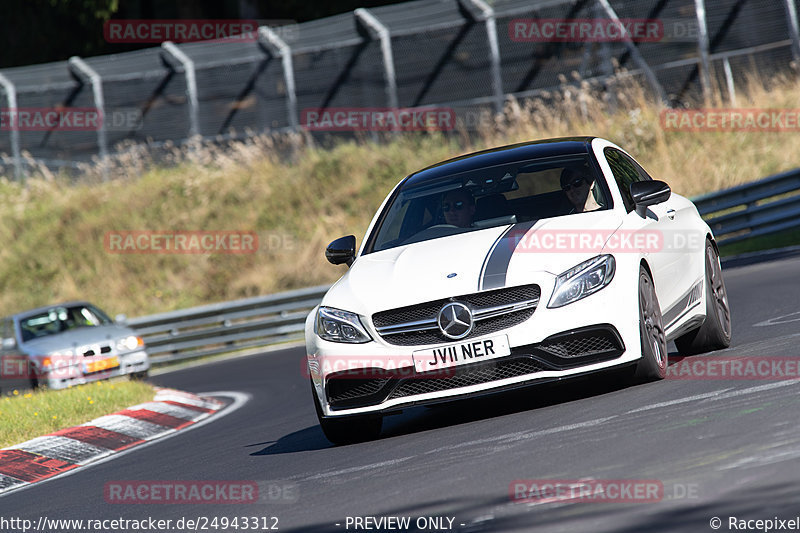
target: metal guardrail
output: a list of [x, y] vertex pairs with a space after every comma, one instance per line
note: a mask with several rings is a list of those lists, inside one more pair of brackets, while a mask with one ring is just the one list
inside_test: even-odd
[[[299, 290], [202, 306], [130, 319], [126, 323], [144, 337], [153, 364], [157, 364], [226, 353], [249, 348], [263, 347], [282, 342], [301, 339], [307, 315], [321, 300], [329, 286], [324, 285]], [[790, 193], [800, 191], [800, 168], [743, 185], [697, 197], [693, 200], [715, 234], [721, 245], [792, 228], [800, 228], [800, 194], [785, 196]], [[776, 197], [786, 196], [766, 202], [762, 201]]]
[[789, 229], [800, 228], [800, 194], [790, 195], [800, 191], [800, 169], [795, 169], [753, 182], [693, 198], [698, 210], [711, 228], [720, 246]]
[[306, 317], [311, 309], [318, 304], [329, 287], [325, 285], [265, 296], [218, 303], [181, 310], [129, 319], [126, 323], [144, 338], [153, 364], [178, 361], [230, 352], [247, 348], [261, 347], [301, 338]]
[[[443, 131], [480, 130], [479, 126], [494, 123], [490, 112], [502, 112], [509, 96], [518, 100], [564, 92], [566, 86], [604, 88], [609, 95], [618, 91], [617, 79], [637, 76], [665, 101], [685, 103], [708, 101], [717, 85], [735, 108], [735, 87], [756, 69], [765, 80], [788, 70], [792, 61], [800, 63], [800, 37], [796, 0], [751, 1], [709, 0], [651, 0], [417, 0], [405, 3], [364, 8], [298, 24], [261, 26], [256, 33], [216, 42], [170, 43], [138, 50], [0, 70], [0, 107], [12, 110], [79, 110], [96, 112], [105, 118], [94, 130], [21, 131], [17, 128], [0, 128], [0, 171], [21, 179], [42, 165], [83, 177], [82, 167], [93, 164], [109, 177], [109, 164], [145, 148], [157, 159], [173, 145], [184, 146], [198, 138], [214, 143], [244, 140], [254, 135], [300, 131], [314, 139], [353, 133], [313, 123], [304, 111], [360, 109], [448, 107], [456, 124], [438, 124]], [[658, 22], [656, 42], [642, 42], [637, 38], [575, 38], [570, 44], [539, 33], [545, 20], [596, 21], [591, 33], [607, 27], [606, 21], [619, 19]], [[114, 23], [131, 29], [132, 20], [115, 19]]]

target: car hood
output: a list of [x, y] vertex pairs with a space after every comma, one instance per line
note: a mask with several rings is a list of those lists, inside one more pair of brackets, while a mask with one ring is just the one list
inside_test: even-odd
[[601, 252], [601, 249], [549, 248], [545, 250], [532, 244], [534, 236], [573, 235], [587, 232], [606, 240], [621, 224], [621, 218], [611, 210], [594, 213], [585, 213], [479, 230], [397, 247], [360, 256], [345, 275], [330, 289], [321, 304], [367, 315], [382, 310], [433, 300], [504, 287], [529, 283], [532, 273], [539, 272], [552, 277]]
[[82, 346], [99, 343], [108, 343], [112, 345], [111, 341], [135, 334], [130, 328], [117, 325], [108, 325], [104, 326], [82, 327], [56, 334], [29, 340], [22, 344], [23, 350], [32, 355], [49, 354], [60, 350], [73, 349]]

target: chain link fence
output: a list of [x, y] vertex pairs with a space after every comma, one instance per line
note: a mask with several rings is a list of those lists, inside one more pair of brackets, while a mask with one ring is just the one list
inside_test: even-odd
[[[209, 141], [302, 129], [305, 110], [410, 108], [442, 106], [452, 110], [466, 129], [476, 125], [467, 118], [501, 110], [507, 94], [526, 99], [563, 86], [559, 76], [577, 72], [582, 80], [595, 80], [603, 87], [620, 69], [640, 78], [667, 104], [699, 103], [715, 89], [731, 98], [747, 72], [766, 77], [785, 71], [800, 58], [795, 0], [418, 0], [282, 27], [262, 26], [253, 39], [228, 42], [164, 43], [160, 46], [127, 53], [0, 70], [0, 107], [5, 121], [0, 129], [0, 173], [20, 180], [34, 164], [58, 170], [78, 170], [81, 164], [100, 164], [127, 143], [145, 143], [152, 147], [182, 143], [197, 136]], [[616, 20], [645, 20], [658, 24], [655, 38], [638, 39], [556, 38], [536, 37], [544, 21]], [[24, 110], [49, 110], [61, 113], [71, 109], [96, 111], [102, 118], [99, 123], [66, 128], [43, 126], [26, 128], [9, 126], [8, 113]]]

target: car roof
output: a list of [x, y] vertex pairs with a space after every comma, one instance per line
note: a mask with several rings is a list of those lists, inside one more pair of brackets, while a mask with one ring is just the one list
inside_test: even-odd
[[404, 185], [410, 185], [445, 176], [513, 162], [559, 156], [590, 153], [590, 145], [595, 136], [579, 136], [538, 140], [502, 146], [467, 154], [432, 165], [414, 173], [406, 178]]
[[15, 318], [20, 318], [45, 312], [55, 307], [70, 307], [84, 305], [90, 305], [93, 307], [97, 307], [87, 301], [78, 300], [76, 301], [69, 301], [65, 302], [57, 303], [28, 310], [19, 312], [11, 316]]

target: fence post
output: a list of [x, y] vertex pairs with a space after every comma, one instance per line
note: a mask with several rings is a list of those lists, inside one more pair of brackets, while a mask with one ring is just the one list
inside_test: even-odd
[[735, 86], [732, 71], [728, 57], [726, 56], [723, 60], [723, 67], [726, 78], [727, 87], [729, 95], [729, 99], [730, 103], [733, 107], [736, 107], [736, 101]]
[[797, 69], [800, 70], [800, 32], [798, 29], [798, 16], [795, 4], [795, 0], [785, 0], [785, 5], [787, 12], [787, 16], [789, 27], [789, 31], [792, 41], [792, 52], [794, 60], [797, 64]]
[[388, 107], [395, 109], [399, 107], [396, 78], [390, 34], [389, 29], [367, 10], [363, 8], [358, 8], [354, 10], [354, 15], [359, 23], [373, 30], [377, 35], [381, 43], [381, 48], [385, 74]]
[[99, 74], [78, 56], [74, 56], [69, 59], [68, 63], [73, 73], [82, 80], [88, 80], [92, 87], [93, 97], [95, 106], [101, 118], [101, 122], [97, 133], [102, 175], [104, 180], [108, 180], [108, 151], [106, 133], [104, 96], [102, 85], [102, 80]]
[[187, 87], [187, 95], [189, 102], [189, 120], [190, 124], [189, 133], [190, 138], [199, 135], [199, 121], [198, 117], [199, 111], [195, 66], [194, 62], [171, 41], [164, 41], [162, 45], [163, 50], [175, 59], [182, 65], [184, 69]]
[[494, 9], [482, 0], [466, 0], [472, 3], [475, 7], [481, 11], [481, 15], [485, 23], [489, 48], [489, 56], [491, 67], [492, 87], [496, 113], [503, 113], [504, 93], [502, 85], [501, 66], [495, 14]]
[[[630, 53], [633, 60], [637, 63], [644, 73], [649, 83], [657, 93], [664, 104], [668, 104], [668, 100], [663, 88], [635, 45], [627, 31], [623, 31], [623, 42]], [[616, 13], [608, 1], [609, 0], [597, 0], [609, 18], [613, 20], [620, 28], [625, 28]]]
[[259, 40], [265, 46], [267, 42], [272, 45], [276, 52], [281, 57], [282, 63], [282, 67], [287, 95], [287, 107], [288, 121], [292, 129], [297, 130], [299, 126], [297, 102], [292, 54], [290, 46], [271, 29], [267, 26], [261, 26], [259, 29]]
[[17, 104], [16, 89], [13, 83], [4, 75], [0, 72], [0, 84], [6, 94], [6, 98], [8, 103], [8, 110], [11, 120], [10, 137], [15, 179], [19, 182], [22, 178], [19, 126], [16, 124], [17, 118]]
[[695, 0], [695, 10], [699, 28], [698, 35], [698, 42], [700, 57], [700, 66], [701, 82], [705, 104], [709, 106], [712, 96], [712, 91], [710, 73], [709, 44], [707, 24], [706, 17], [705, 0]]

